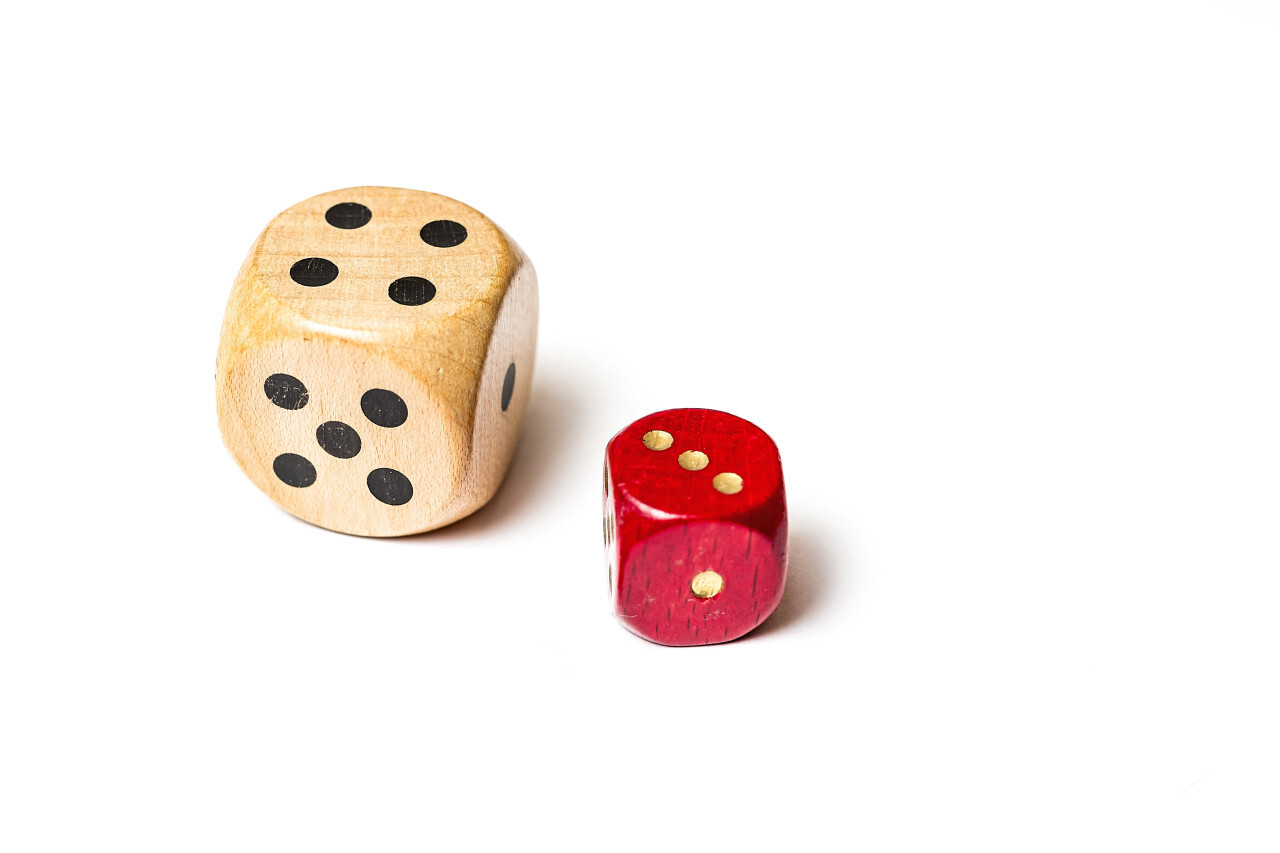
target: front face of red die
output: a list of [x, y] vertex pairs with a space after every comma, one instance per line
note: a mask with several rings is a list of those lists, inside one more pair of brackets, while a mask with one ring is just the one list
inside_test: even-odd
[[706, 409], [676, 409], [657, 413], [632, 423], [610, 440], [605, 455], [605, 538], [615, 613], [628, 629], [646, 639], [666, 645], [698, 645], [731, 641], [749, 632], [772, 613], [784, 592], [788, 526], [780, 456], [771, 438], [752, 423], [725, 413]]

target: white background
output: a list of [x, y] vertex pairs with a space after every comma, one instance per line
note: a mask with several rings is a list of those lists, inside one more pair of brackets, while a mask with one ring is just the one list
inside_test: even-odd
[[[0, 850], [9, 851], [811, 850], [1276, 850], [1280, 843], [1280, 393], [1280, 13], [1268, 2], [617, 4], [453, 3], [26, 5], [6, 12], [4, 40], [4, 555], [0, 578]], [[226, 295], [250, 242], [276, 212], [315, 193], [364, 183], [435, 190], [472, 203], [514, 235], [537, 265], [543, 302], [539, 358], [523, 442], [502, 492], [480, 514], [441, 532], [395, 542], [350, 538], [296, 522], [256, 491], [223, 450], [214, 418], [213, 362]], [[676, 405], [722, 408], [756, 421], [778, 441], [785, 464], [794, 532], [791, 577], [779, 612], [748, 639], [713, 648], [667, 649], [631, 637], [610, 615], [600, 533], [599, 476], [606, 439], [637, 416]]]

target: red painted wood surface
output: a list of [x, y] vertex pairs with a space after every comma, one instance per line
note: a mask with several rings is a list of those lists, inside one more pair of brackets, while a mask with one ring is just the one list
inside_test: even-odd
[[[641, 418], [618, 433], [606, 448], [604, 509], [606, 549], [615, 614], [629, 630], [648, 640], [667, 645], [697, 645], [731, 641], [751, 631], [774, 611], [784, 592], [787, 558], [787, 514], [781, 463], [775, 443], [757, 426], [730, 414], [706, 409], [673, 409]], [[713, 570], [724, 580], [721, 592], [705, 599], [695, 595], [691, 586], [695, 575]], [[712, 486], [715, 476], [727, 472], [742, 477], [741, 492], [725, 495]], [[644, 435], [657, 429], [669, 433], [674, 441], [667, 450], [652, 450], [644, 444]], [[710, 461], [702, 470], [687, 470], [677, 461], [684, 451], [701, 451]]]

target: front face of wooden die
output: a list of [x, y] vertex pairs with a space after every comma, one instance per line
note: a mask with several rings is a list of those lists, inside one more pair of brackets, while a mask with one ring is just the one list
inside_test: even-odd
[[498, 488], [514, 449], [528, 396], [536, 340], [537, 294], [533, 268], [512, 241], [481, 213], [453, 199], [418, 191], [364, 187], [328, 193], [297, 204], [273, 220], [259, 237], [238, 276], [227, 308], [217, 366], [218, 415], [225, 443], [243, 470], [260, 488], [291, 513], [326, 528], [359, 535], [394, 536], [426, 531], [461, 518], [485, 503]]
[[229, 411], [222, 421], [224, 436], [250, 480], [289, 512], [312, 523], [334, 530], [377, 536], [398, 535], [425, 527], [448, 501], [462, 477], [462, 458], [448, 449], [462, 445], [463, 438], [442, 404], [422, 380], [389, 360], [372, 358], [359, 346], [333, 340], [298, 341], [284, 337], [245, 352], [228, 370], [224, 380]]
[[787, 515], [781, 465], [776, 446], [762, 430], [741, 418], [707, 409], [680, 409], [657, 413], [632, 424], [613, 438], [606, 449], [604, 530], [615, 613], [628, 629], [646, 639], [667, 645], [699, 645], [733, 640], [749, 632], [772, 613], [784, 592], [787, 553]]

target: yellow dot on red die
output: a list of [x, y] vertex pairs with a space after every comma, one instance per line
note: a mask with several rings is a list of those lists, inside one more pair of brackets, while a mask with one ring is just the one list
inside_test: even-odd
[[712, 481], [713, 487], [719, 492], [723, 494], [730, 495], [738, 493], [742, 490], [743, 481], [741, 477], [735, 473], [725, 472], [716, 475]]
[[671, 447], [673, 443], [673, 438], [670, 433], [662, 430], [651, 430], [644, 435], [642, 439], [644, 446], [651, 450], [658, 451], [662, 451]]
[[683, 469], [691, 471], [696, 471], [704, 469], [709, 463], [709, 459], [706, 454], [700, 451], [685, 451], [679, 455], [678, 462]]
[[705, 571], [695, 575], [691, 582], [691, 589], [694, 595], [700, 598], [709, 598], [716, 595], [722, 591], [724, 584], [722, 576], [713, 571]]

